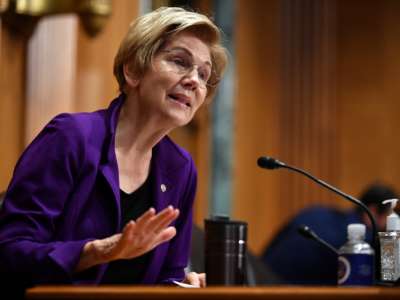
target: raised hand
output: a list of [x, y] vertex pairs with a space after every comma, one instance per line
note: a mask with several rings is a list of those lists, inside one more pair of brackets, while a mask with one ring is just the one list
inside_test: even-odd
[[151, 250], [160, 244], [173, 238], [176, 233], [176, 229], [168, 225], [177, 218], [179, 214], [179, 210], [169, 206], [157, 214], [152, 207], [135, 221], [133, 220], [126, 224], [122, 232], [104, 239], [96, 240], [89, 242], [85, 245], [79, 262], [75, 271], [81, 271], [95, 265], [108, 262], [119, 259], [128, 259], [137, 257]]

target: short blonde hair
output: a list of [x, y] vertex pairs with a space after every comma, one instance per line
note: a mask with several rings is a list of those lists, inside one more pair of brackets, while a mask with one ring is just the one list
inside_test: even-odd
[[[213, 75], [216, 78], [210, 78], [210, 81], [218, 82], [222, 75], [227, 63], [227, 51], [221, 44], [221, 33], [219, 29], [207, 16], [176, 7], [161, 7], [161, 8], [141, 16], [131, 23], [125, 37], [122, 41], [114, 61], [114, 74], [118, 82], [120, 91], [124, 93], [124, 87], [126, 82], [123, 70], [123, 66], [128, 63], [132, 67], [131, 71], [139, 76], [143, 75], [152, 63], [154, 56], [168, 38], [182, 31], [188, 31], [192, 32], [209, 46], [212, 61]], [[216, 86], [208, 88], [207, 98], [211, 98], [215, 94]]]

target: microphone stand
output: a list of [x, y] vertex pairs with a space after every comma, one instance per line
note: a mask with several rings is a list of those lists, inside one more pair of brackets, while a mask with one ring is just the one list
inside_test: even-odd
[[380, 257], [380, 249], [379, 238], [375, 219], [368, 207], [363, 203], [359, 200], [345, 193], [325, 182], [321, 180], [316, 178], [310, 174], [299, 168], [287, 165], [281, 161], [268, 157], [260, 157], [258, 160], [258, 164], [260, 167], [269, 169], [284, 168], [294, 171], [303, 175], [316, 182], [327, 189], [332, 191], [340, 195], [346, 199], [362, 208], [367, 214], [370, 220], [371, 224], [373, 237], [372, 242], [372, 246], [375, 251], [376, 256], [375, 259], [375, 282], [377, 282], [380, 277], [381, 272]]
[[306, 225], [300, 225], [298, 228], [298, 232], [304, 237], [310, 239], [311, 239], [317, 242], [336, 254], [338, 256], [339, 254], [337, 249], [335, 248], [330, 244], [318, 236], [311, 228]]

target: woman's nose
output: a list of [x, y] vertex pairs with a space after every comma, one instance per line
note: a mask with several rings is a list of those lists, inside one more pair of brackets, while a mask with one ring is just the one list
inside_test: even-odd
[[201, 83], [199, 74], [197, 68], [193, 68], [187, 72], [183, 79], [185, 85], [189, 85], [193, 87], [193, 88], [197, 88]]

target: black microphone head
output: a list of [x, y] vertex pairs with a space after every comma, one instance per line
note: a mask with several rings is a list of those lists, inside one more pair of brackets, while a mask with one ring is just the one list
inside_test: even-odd
[[276, 169], [281, 167], [285, 165], [284, 164], [273, 158], [269, 157], [259, 157], [257, 161], [258, 166], [262, 168], [271, 169]]
[[298, 232], [302, 235], [307, 238], [312, 238], [314, 234], [314, 232], [306, 225], [303, 224], [298, 227]]

